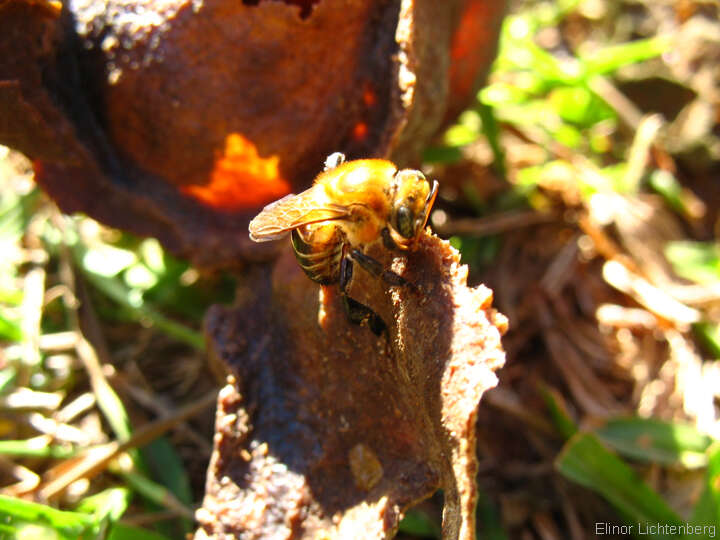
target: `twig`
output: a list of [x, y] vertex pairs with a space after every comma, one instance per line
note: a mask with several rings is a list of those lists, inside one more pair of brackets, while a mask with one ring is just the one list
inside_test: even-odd
[[599, 323], [608, 326], [620, 328], [625, 328], [651, 330], [657, 328], [657, 318], [645, 309], [635, 308], [628, 308], [624, 306], [613, 304], [604, 304], [598, 307], [596, 314]]
[[177, 519], [179, 517], [184, 517], [182, 514], [174, 510], [166, 510], [157, 512], [138, 514], [121, 518], [119, 521], [122, 524], [130, 526], [147, 528], [149, 526], [159, 522]]
[[563, 538], [558, 529], [553, 519], [545, 512], [538, 512], [533, 515], [532, 520], [534, 526], [541, 540], [558, 540]]
[[28, 369], [23, 370], [17, 384], [21, 386], [27, 386], [31, 372], [41, 363], [40, 345], [40, 330], [46, 274], [45, 269], [41, 266], [35, 266], [27, 272], [24, 278], [24, 290], [21, 310], [22, 314], [23, 354], [23, 362]]
[[594, 373], [572, 344], [557, 327], [553, 316], [545, 302], [539, 298], [536, 304], [536, 309], [543, 326], [542, 336], [556, 366], [565, 380], [574, 398], [586, 413], [601, 417], [606, 417], [619, 410], [619, 406], [614, 397], [598, 379]]
[[33, 471], [23, 466], [17, 464], [1, 455], [0, 458], [0, 469], [7, 471], [15, 478], [20, 481], [0, 489], [0, 493], [8, 496], [12, 496], [16, 497], [29, 492], [36, 488], [40, 481], [40, 477]]
[[0, 397], [0, 409], [25, 410], [36, 410], [40, 409], [49, 410], [54, 410], [58, 408], [64, 397], [63, 393], [57, 392], [50, 393], [46, 392], [35, 391], [23, 386], [16, 389], [7, 395]]
[[549, 296], [554, 297], [558, 296], [572, 276], [572, 266], [576, 264], [579, 251], [578, 242], [579, 234], [575, 234], [563, 247], [557, 254], [547, 269], [540, 282], [541, 287], [546, 291]]
[[65, 466], [60, 469], [56, 468], [51, 469], [49, 476], [53, 475], [53, 471], [59, 470], [58, 476], [43, 485], [39, 493], [43, 499], [50, 499], [56, 496], [73, 482], [81, 478], [90, 478], [107, 468], [109, 462], [125, 451], [145, 445], [157, 438], [181, 422], [197, 414], [216, 402], [216, 393], [212, 393], [179, 409], [171, 416], [154, 421], [139, 428], [134, 433], [128, 440], [122, 443], [115, 441], [101, 446], [90, 448], [82, 455], [77, 458], [78, 463], [69, 467]]
[[501, 410], [520, 420], [544, 435], [553, 437], [557, 435], [556, 431], [550, 423], [543, 417], [531, 411], [525, 406], [523, 401], [511, 390], [501, 387], [497, 387], [486, 393], [483, 399], [485, 403]]
[[715, 438], [720, 437], [720, 423], [717, 418], [715, 406], [714, 391], [710, 381], [703, 375], [703, 362], [692, 343], [679, 332], [673, 329], [667, 329], [664, 334], [670, 348], [670, 358], [676, 368], [675, 376], [676, 384], [675, 390], [682, 398], [684, 412], [696, 420], [697, 427]]
[[720, 283], [708, 283], [701, 285], [692, 284], [688, 285], [675, 283], [671, 283], [664, 285], [664, 289], [672, 296], [682, 303], [692, 305], [700, 305], [714, 303], [720, 301]]
[[91, 436], [84, 430], [72, 425], [56, 421], [55, 419], [46, 417], [39, 413], [34, 413], [28, 416], [28, 423], [36, 430], [40, 433], [50, 435], [55, 439], [60, 441], [73, 443], [83, 446], [89, 445], [93, 442]]
[[700, 312], [679, 302], [662, 290], [654, 286], [638, 274], [634, 273], [619, 261], [610, 260], [603, 265], [603, 277], [612, 286], [631, 297], [660, 318], [670, 322], [678, 328], [685, 329], [691, 324], [697, 322], [702, 318]]
[[80, 455], [65, 461], [47, 471], [44, 476], [50, 479], [45, 481], [39, 486], [38, 497], [42, 500], [50, 500], [60, 494], [72, 483], [82, 478], [91, 478], [104, 470], [109, 462], [119, 454], [121, 446], [117, 441], [102, 445], [88, 448]]
[[578, 220], [578, 224], [582, 231], [592, 240], [595, 251], [601, 256], [607, 260], [620, 260], [627, 267], [633, 271], [638, 272], [639, 270], [637, 266], [633, 260], [622, 252], [620, 248], [616, 243], [604, 230], [593, 223], [589, 216], [585, 215]]
[[58, 352], [67, 351], [75, 348], [77, 344], [77, 333], [72, 331], [65, 331], [48, 334], [44, 334], [39, 337], [39, 348], [44, 352]]
[[[643, 119], [643, 114], [636, 105], [613, 85], [606, 77], [600, 76], [596, 76], [588, 83], [591, 89], [612, 108], [616, 111], [621, 121], [634, 132], [638, 129]], [[673, 158], [661, 145], [653, 140], [648, 148], [649, 153], [658, 168], [673, 173], [677, 172], [677, 167]]]
[[563, 513], [569, 528], [570, 536], [571, 540], [583, 540], [586, 538], [585, 531], [578, 516], [578, 513], [573, 503], [573, 498], [567, 495], [569, 495], [565, 486], [556, 476], [553, 482], [558, 492], [562, 495], [560, 498]]
[[614, 86], [606, 77], [600, 76], [595, 76], [589, 82], [590, 89], [594, 92], [612, 108], [616, 111], [621, 121], [634, 131], [639, 127], [643, 115], [636, 105]]
[[436, 231], [442, 235], [469, 234], [481, 236], [496, 234], [523, 227], [552, 222], [557, 220], [557, 216], [551, 213], [541, 213], [534, 211], [527, 211], [525, 212], [505, 213], [479, 218], [470, 218], [453, 220], [441, 225], [435, 226]]
[[141, 494], [146, 498], [158, 504], [175, 512], [185, 518], [190, 520], [194, 519], [194, 512], [181, 501], [169, 490], [164, 486], [150, 480], [143, 475], [133, 471], [132, 467], [128, 470], [120, 468], [117, 460], [109, 464], [109, 470], [121, 476], [128, 485], [132, 486], [134, 490]]
[[[159, 416], [170, 416], [175, 413], [175, 408], [164, 403], [155, 396], [134, 385], [130, 384], [121, 376], [117, 376], [113, 378], [113, 383], [122, 387], [123, 390], [139, 404]], [[209, 456], [212, 451], [212, 446], [205, 437], [196, 432], [189, 424], [183, 422], [177, 425], [177, 430], [189, 439], [203, 452], [205, 456]]]
[[78, 416], [90, 410], [96, 403], [95, 396], [89, 392], [85, 392], [66, 405], [55, 414], [55, 419], [59, 422], [67, 423], [70, 422]]
[[624, 180], [624, 184], [633, 192], [638, 191], [642, 179], [646, 171], [648, 162], [651, 156], [650, 151], [654, 144], [660, 130], [665, 125], [660, 114], [652, 114], [643, 117], [638, 126], [628, 156], [628, 165]]
[[132, 314], [135, 319], [149, 321], [155, 326], [174, 338], [187, 344], [192, 346], [200, 351], [205, 351], [205, 345], [203, 333], [194, 330], [167, 317], [161, 313], [147, 306], [139, 307], [132, 304], [124, 294], [119, 294], [116, 288], [110, 285], [112, 282], [112, 278], [105, 278], [87, 272], [86, 277], [95, 287]]
[[[77, 336], [75, 350], [85, 369], [88, 374], [93, 392], [97, 399], [98, 406], [103, 413], [117, 437], [123, 440], [129, 438], [131, 431], [128, 418], [125, 413], [122, 403], [108, 382], [103, 372], [100, 361], [93, 346], [84, 336], [81, 328], [78, 310], [79, 308], [75, 277], [72, 267], [72, 259], [66, 244], [61, 244], [60, 249], [59, 276], [61, 280], [67, 287], [65, 299], [70, 326]], [[59, 210], [55, 209], [52, 216], [55, 226], [65, 234], [66, 230]]]

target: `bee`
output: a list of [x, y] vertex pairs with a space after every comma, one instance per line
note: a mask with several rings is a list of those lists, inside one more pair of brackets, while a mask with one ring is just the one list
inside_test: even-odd
[[390, 285], [398, 286], [410, 284], [401, 276], [384, 268], [380, 262], [365, 253], [368, 246], [380, 241], [388, 250], [406, 250], [411, 248], [425, 226], [437, 194], [438, 184], [436, 180], [431, 185], [420, 171], [408, 169], [399, 170], [392, 162], [381, 159], [366, 159], [346, 161], [344, 155], [338, 152], [326, 158], [324, 171], [317, 176], [312, 187], [301, 193], [289, 195], [265, 207], [249, 224], [250, 238], [257, 242], [271, 241], [290, 235], [293, 249], [300, 266], [310, 279], [322, 285], [338, 284], [350, 322], [358, 324], [366, 323], [375, 334], [380, 335], [385, 328], [383, 320], [369, 308], [348, 296], [346, 292], [356, 263], [366, 271]]

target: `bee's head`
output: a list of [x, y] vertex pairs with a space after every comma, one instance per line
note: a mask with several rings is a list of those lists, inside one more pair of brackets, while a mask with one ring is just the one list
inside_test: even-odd
[[425, 226], [437, 193], [438, 185], [437, 181], [433, 182], [432, 187], [423, 174], [417, 170], [405, 169], [397, 172], [394, 177], [394, 195], [390, 218], [390, 228], [393, 239], [401, 247], [407, 247], [409, 241], [417, 238]]

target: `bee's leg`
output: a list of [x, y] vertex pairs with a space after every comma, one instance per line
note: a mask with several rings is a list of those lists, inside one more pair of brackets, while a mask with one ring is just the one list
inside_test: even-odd
[[363, 253], [357, 249], [353, 249], [349, 255], [354, 260], [358, 262], [367, 272], [376, 277], [381, 278], [386, 284], [397, 286], [409, 286], [416, 289], [415, 285], [393, 271], [384, 269], [381, 263], [373, 258]]
[[381, 317], [367, 307], [367, 309], [372, 312], [368, 319], [368, 326], [373, 333], [377, 336], [383, 335], [383, 332], [387, 332], [387, 327]]
[[381, 234], [383, 244], [387, 249], [392, 251], [397, 249], [397, 245], [393, 239], [387, 227], [382, 229]]
[[344, 307], [350, 322], [359, 325], [366, 321], [369, 328], [374, 334], [379, 336], [387, 329], [384, 322], [373, 310], [361, 303], [349, 297], [346, 292], [347, 287], [352, 277], [353, 269], [353, 261], [348, 256], [344, 256], [341, 262], [340, 269], [339, 285]]
[[346, 255], [341, 259], [339, 277], [339, 287], [342, 294], [344, 295], [346, 294], [346, 290], [351, 280], [353, 273], [353, 263], [351, 259]]
[[349, 320], [353, 323], [358, 325], [367, 322], [369, 328], [375, 335], [380, 336], [387, 328], [383, 320], [373, 311], [368, 307], [344, 294], [342, 296], [345, 309]]

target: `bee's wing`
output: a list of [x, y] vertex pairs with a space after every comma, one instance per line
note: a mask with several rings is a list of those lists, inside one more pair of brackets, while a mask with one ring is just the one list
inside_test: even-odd
[[249, 227], [250, 238], [257, 242], [264, 242], [278, 239], [283, 237], [291, 230], [307, 224], [345, 218], [350, 214], [345, 206], [326, 201], [323, 191], [323, 186], [317, 184], [298, 195], [290, 194], [268, 205], [250, 222]]

